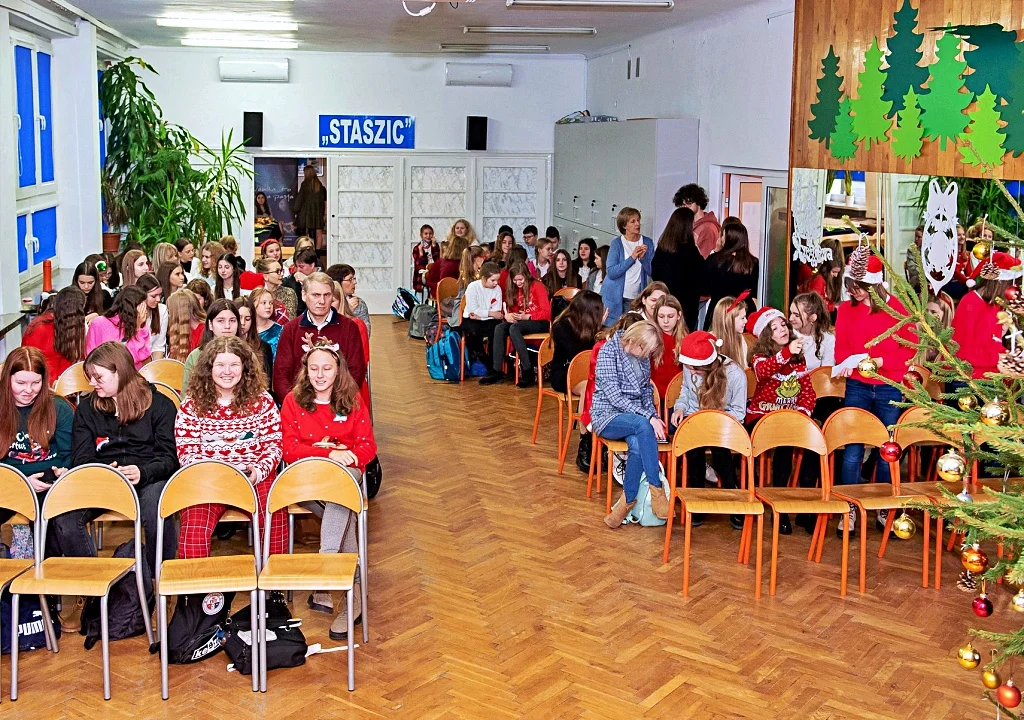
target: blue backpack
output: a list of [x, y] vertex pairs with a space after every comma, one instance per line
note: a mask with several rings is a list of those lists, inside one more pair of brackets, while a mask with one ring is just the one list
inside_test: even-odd
[[[458, 382], [460, 378], [460, 336], [450, 328], [446, 328], [442, 333], [440, 339], [426, 348], [426, 359], [427, 367], [430, 377], [435, 380], [445, 380], [451, 382]], [[463, 359], [467, 367], [469, 367], [468, 352]]]

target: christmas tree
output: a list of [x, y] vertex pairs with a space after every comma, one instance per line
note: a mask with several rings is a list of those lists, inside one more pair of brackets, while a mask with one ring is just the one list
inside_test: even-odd
[[922, 96], [919, 101], [922, 111], [922, 125], [929, 140], [940, 140], [940, 149], [945, 151], [948, 140], [957, 138], [965, 129], [968, 123], [968, 118], [963, 112], [973, 100], [973, 92], [963, 92], [965, 85], [962, 75], [968, 65], [964, 62], [957, 60], [961, 47], [961, 40], [949, 30], [952, 26], [948, 26], [936, 45], [936, 62], [929, 67], [931, 75], [927, 95]]
[[923, 129], [920, 122], [920, 110], [918, 104], [918, 98], [913, 88], [910, 88], [902, 100], [903, 106], [898, 114], [898, 124], [892, 133], [892, 150], [896, 156], [909, 162], [914, 158], [920, 156], [923, 144]]
[[1002, 120], [1007, 123], [1004, 129], [1005, 134], [1004, 147], [1007, 151], [1012, 152], [1014, 157], [1020, 156], [1024, 151], [1024, 52], [1018, 52], [1018, 59], [1016, 67], [1012, 75], [1010, 95], [1007, 99], [1007, 104], [999, 108]]
[[977, 95], [981, 94], [987, 85], [998, 98], [1007, 98], [1011, 96], [1012, 88], [1012, 76], [1019, 64], [1019, 50], [1016, 41], [1016, 33], [1005, 29], [1000, 25], [995, 23], [983, 25], [961, 25], [950, 28], [951, 32], [976, 48], [964, 52], [964, 60], [973, 71], [964, 77], [966, 89]]
[[853, 129], [859, 140], [863, 140], [865, 149], [870, 149], [871, 143], [884, 141], [891, 124], [889, 113], [893, 103], [882, 99], [883, 87], [887, 74], [881, 70], [882, 53], [878, 45], [878, 39], [874, 38], [872, 45], [865, 54], [865, 69], [858, 76], [859, 85], [857, 98], [851, 101], [851, 109], [853, 113]]
[[886, 60], [888, 66], [882, 99], [892, 103], [890, 118], [904, 108], [904, 99], [908, 90], [913, 90], [918, 97], [927, 92], [921, 88], [927, 82], [929, 75], [928, 69], [919, 65], [923, 56], [920, 49], [923, 42], [923, 33], [916, 32], [918, 11], [911, 5], [909, 0], [903, 0], [902, 6], [894, 13], [893, 35], [886, 40], [887, 51]]
[[828, 54], [821, 60], [823, 76], [817, 81], [818, 89], [816, 102], [811, 106], [811, 112], [814, 117], [808, 123], [811, 139], [820, 141], [824, 141], [826, 149], [830, 146], [831, 136], [835, 130], [837, 117], [840, 111], [841, 87], [844, 78], [838, 73], [839, 58], [835, 54], [834, 49], [830, 45]]
[[958, 149], [964, 163], [972, 165], [986, 164], [996, 166], [1001, 165], [1004, 152], [1002, 145], [1005, 136], [1000, 130], [998, 113], [995, 107], [997, 98], [986, 84], [983, 93], [978, 96], [975, 110], [969, 112], [970, 124], [963, 137], [970, 140], [970, 145], [961, 145]]
[[850, 114], [850, 108], [851, 102], [849, 98], [844, 98], [840, 104], [835, 128], [830, 137], [830, 148], [832, 156], [844, 162], [854, 157], [857, 151], [857, 137], [853, 129], [853, 118]]

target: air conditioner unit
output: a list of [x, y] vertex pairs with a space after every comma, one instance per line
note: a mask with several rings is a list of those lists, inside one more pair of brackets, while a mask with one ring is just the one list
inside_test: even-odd
[[513, 69], [512, 64], [459, 63], [453, 62], [445, 62], [445, 86], [452, 86], [512, 87]]
[[243, 58], [221, 57], [219, 61], [219, 72], [220, 80], [224, 82], [289, 82], [289, 60], [285, 58]]

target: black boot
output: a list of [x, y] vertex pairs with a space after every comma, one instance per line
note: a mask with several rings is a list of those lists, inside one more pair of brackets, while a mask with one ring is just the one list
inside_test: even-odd
[[520, 369], [520, 377], [516, 387], [523, 388], [530, 388], [536, 386], [537, 381], [536, 372], [533, 368], [528, 369]]
[[792, 534], [792, 527], [788, 513], [783, 513], [780, 515], [779, 530], [780, 535], [788, 535]]
[[584, 473], [589, 473], [591, 461], [592, 445], [592, 435], [589, 433], [581, 435], [576, 460], [576, 465], [579, 470]]

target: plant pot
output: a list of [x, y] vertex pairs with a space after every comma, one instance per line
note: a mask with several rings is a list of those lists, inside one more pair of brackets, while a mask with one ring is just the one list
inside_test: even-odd
[[854, 195], [850, 194], [845, 196], [845, 204], [851, 206], [855, 205], [855, 203], [856, 199]]
[[102, 236], [102, 244], [103, 252], [116, 254], [120, 250], [120, 246], [122, 237], [122, 233], [118, 232], [104, 232]]

